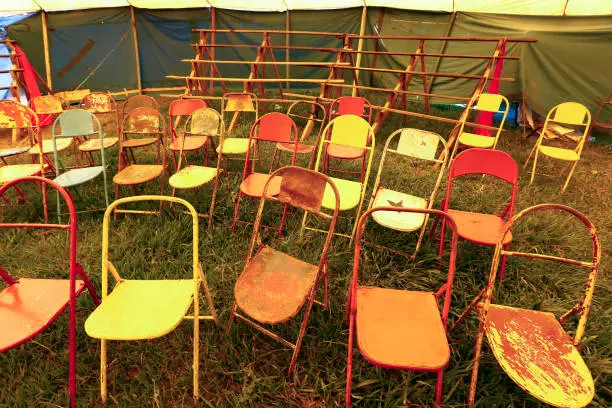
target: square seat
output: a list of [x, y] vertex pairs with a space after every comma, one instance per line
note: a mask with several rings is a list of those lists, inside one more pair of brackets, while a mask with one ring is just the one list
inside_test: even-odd
[[548, 404], [559, 407], [583, 407], [589, 404], [594, 395], [594, 382], [589, 370], [572, 340], [552, 313], [523, 309], [491, 304], [489, 308], [485, 325], [485, 332], [494, 355], [503, 369], [513, 381], [536, 398]]
[[150, 339], [163, 336], [176, 328], [180, 323], [188, 311], [193, 300], [194, 288], [194, 280], [127, 280], [120, 282], [102, 303], [89, 317], [85, 323], [85, 329], [88, 335], [94, 338], [113, 340], [133, 340]]
[[356, 159], [365, 156], [366, 150], [362, 148], [351, 146], [341, 145], [331, 143], [327, 145], [327, 154], [333, 158], [346, 159]]
[[217, 169], [209, 167], [190, 165], [180, 170], [169, 178], [169, 183], [173, 188], [186, 189], [199, 187], [213, 180], [217, 175]]
[[41, 171], [41, 164], [17, 164], [15, 165], [9, 165], [0, 167], [0, 184], [4, 184], [16, 179], [23, 177], [38, 175]]
[[169, 146], [170, 151], [180, 151], [182, 146], [184, 151], [193, 151], [198, 150], [205, 146], [209, 138], [208, 136], [189, 136], [186, 138], [182, 137], [178, 137], [173, 140]]
[[[354, 181], [330, 177], [332, 181], [336, 186], [338, 190], [340, 203], [339, 210], [342, 211], [349, 210], [358, 206], [361, 198], [361, 192], [362, 184], [358, 182]], [[333, 191], [329, 184], [326, 184], [322, 204], [323, 208], [331, 209], [335, 209], [335, 196]]]
[[[247, 178], [242, 181], [240, 185], [240, 190], [246, 195], [253, 197], [262, 197], [265, 185], [268, 181], [270, 177], [268, 174], [258, 173], [252, 173], [247, 176]], [[282, 178], [283, 177], [275, 176], [271, 182], [268, 191], [268, 195], [274, 196], [279, 195]]]
[[134, 148], [143, 147], [151, 145], [155, 143], [160, 139], [156, 137], [149, 137], [147, 138], [143, 138], [125, 139], [123, 142], [123, 147], [126, 148]]
[[113, 182], [120, 185], [132, 185], [141, 184], [153, 180], [161, 175], [163, 171], [163, 165], [154, 165], [132, 164], [117, 173], [113, 178]]
[[[421, 213], [400, 212], [388, 211], [377, 211], [372, 214], [372, 217], [376, 222], [385, 227], [399, 231], [407, 232], [414, 231], [422, 227], [425, 220], [425, 214]], [[427, 208], [427, 201], [423, 198], [383, 188], [381, 188], [377, 191], [372, 208], [391, 206], [401, 208], [412, 208], [423, 209]]]
[[311, 153], [314, 149], [315, 145], [310, 145], [299, 143], [298, 142], [297, 147], [296, 147], [294, 143], [284, 142], [280, 142], [276, 144], [276, 148], [283, 151], [290, 152], [292, 153], [295, 147], [298, 154], [302, 154]]
[[[91, 152], [100, 150], [100, 142], [99, 138], [93, 138], [84, 142], [79, 145], [79, 150], [85, 152]], [[103, 146], [105, 150], [113, 146], [118, 142], [118, 138], [114, 137], [104, 137], [103, 140]]]
[[356, 324], [357, 344], [362, 355], [373, 364], [386, 368], [426, 371], [436, 371], [446, 366], [450, 358], [450, 350], [436, 299], [433, 292], [410, 291], [372, 287], [358, 287], [356, 302]]
[[576, 152], [572, 150], [568, 149], [555, 147], [551, 146], [540, 146], [539, 149], [541, 153], [547, 156], [562, 160], [569, 161], [576, 161], [580, 158]]
[[262, 323], [273, 324], [285, 323], [297, 314], [308, 297], [316, 278], [318, 266], [310, 264], [265, 246], [251, 258], [236, 283], [235, 290], [235, 300], [240, 310], [250, 317]]
[[464, 145], [472, 147], [481, 148], [489, 148], [493, 146], [495, 142], [495, 137], [464, 132], [459, 136], [459, 142]]
[[[56, 147], [58, 152], [67, 149], [72, 144], [73, 138], [62, 138], [60, 139], [56, 139]], [[48, 139], [42, 141], [43, 154], [51, 154], [54, 152], [53, 141], [54, 140]], [[39, 145], [35, 143], [28, 151], [31, 155], [39, 154], [40, 150]]]
[[92, 167], [88, 167], [71, 169], [61, 174], [53, 180], [58, 184], [63, 187], [69, 187], [81, 184], [94, 179], [103, 173], [105, 169], [103, 166], [96, 166]]
[[217, 147], [217, 153], [226, 154], [246, 154], [248, 147], [249, 139], [245, 138], [227, 138], [223, 140], [223, 144]]
[[[480, 244], [493, 246], [497, 244], [500, 232], [505, 224], [504, 220], [498, 216], [493, 214], [486, 214], [469, 212], [449, 209], [447, 213], [452, 217], [456, 224], [457, 228], [457, 234], [462, 238], [475, 243]], [[509, 230], [504, 239], [503, 244], [511, 243], [512, 239], [512, 234]]]
[[[33, 338], [40, 333], [54, 321], [68, 305], [70, 297], [70, 281], [66, 279], [28, 279], [24, 278], [0, 291], [0, 320], [2, 327], [0, 331], [0, 353], [19, 345]], [[84, 282], [76, 279], [75, 295], [78, 296], [84, 288]]]

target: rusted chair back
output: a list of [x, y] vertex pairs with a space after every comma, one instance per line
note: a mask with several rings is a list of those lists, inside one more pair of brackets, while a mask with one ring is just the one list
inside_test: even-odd
[[61, 113], [68, 108], [67, 102], [63, 99], [55, 95], [44, 95], [35, 97], [30, 100], [30, 106], [37, 114], [41, 115], [43, 114], [56, 115]]
[[124, 116], [128, 114], [133, 110], [137, 108], [151, 108], [156, 110], [160, 109], [158, 103], [153, 97], [146, 95], [135, 95], [127, 99], [123, 106], [123, 114]]

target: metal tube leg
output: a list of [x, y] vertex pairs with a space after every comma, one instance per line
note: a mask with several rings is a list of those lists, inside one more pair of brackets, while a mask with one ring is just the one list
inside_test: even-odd
[[235, 231], [238, 218], [239, 214], [239, 210], [242, 194], [242, 192], [239, 192], [239, 193], [235, 209], [233, 221], [231, 229], [233, 233]]
[[578, 163], [578, 161], [575, 161], [568, 175], [564, 185], [562, 189], [562, 192], [565, 192], [566, 189], [570, 180], [572, 177], [575, 169]]
[[101, 338], [101, 376], [100, 381], [102, 402], [106, 404], [107, 398], [107, 340]]
[[481, 320], [479, 326], [475, 347], [475, 354], [473, 362], [472, 373], [469, 390], [468, 399], [468, 408], [473, 407], [475, 400], [475, 395], [477, 383], [479, 364], [480, 356], [482, 349], [482, 344], [484, 333], [484, 325], [482, 319]]
[[[352, 386], [352, 374], [353, 352], [353, 347], [355, 332], [354, 334], [355, 329], [354, 314], [349, 310], [349, 329], [348, 350], [347, 365], [346, 382], [345, 399], [346, 407], [350, 408], [352, 406], [351, 402]], [[350, 300], [349, 302], [349, 309], [350, 307]]]
[[229, 317], [228, 319], [227, 332], [228, 333], [230, 332], [232, 324], [234, 320], [237, 309], [237, 305], [234, 301], [234, 304]]
[[436, 408], [441, 406], [441, 402], [443, 390], [443, 380], [444, 370], [442, 367], [437, 373], [437, 377], [435, 395], [435, 404]]
[[[534, 180], [537, 163], [538, 155], [539, 151], [536, 149], [533, 163], [531, 176], [530, 179], [530, 184], [532, 184]], [[537, 149], [537, 144], [536, 147]]]

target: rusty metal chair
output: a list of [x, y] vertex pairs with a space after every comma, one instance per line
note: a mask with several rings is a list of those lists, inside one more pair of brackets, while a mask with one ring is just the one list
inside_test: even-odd
[[[170, 104], [168, 112], [169, 118], [169, 125], [171, 140], [169, 146], [169, 151], [172, 152], [172, 157], [175, 171], [177, 171], [177, 164], [176, 153], [182, 151], [183, 153], [196, 151], [206, 147], [205, 153], [206, 165], [209, 166], [208, 147], [209, 143], [212, 143], [212, 148], [214, 153], [215, 147], [214, 142], [204, 131], [208, 129], [198, 129], [198, 132], [191, 132], [188, 138], [184, 138], [185, 135], [179, 135], [180, 131], [181, 122], [185, 119], [183, 126], [183, 134], [187, 125], [186, 120], [197, 110], [205, 108], [209, 105], [203, 100], [199, 99], [179, 99], [174, 101]], [[214, 132], [218, 131], [217, 126], [213, 126], [211, 131]], [[210, 136], [219, 136], [215, 133], [213, 133]]]
[[159, 105], [157, 101], [153, 97], [146, 95], [133, 95], [126, 100], [122, 107], [122, 119], [133, 110], [137, 108], [149, 108], [159, 110]]
[[[115, 99], [109, 93], [99, 92], [94, 92], [84, 96], [79, 105], [83, 109], [99, 117], [103, 115], [112, 116], [115, 124], [116, 137], [108, 137], [103, 133], [103, 148], [107, 149], [112, 147], [118, 143], [119, 135], [119, 113]], [[93, 161], [92, 152], [100, 151], [100, 141], [97, 137], [80, 143], [78, 147], [80, 152], [86, 153], [91, 165], [93, 165]]]

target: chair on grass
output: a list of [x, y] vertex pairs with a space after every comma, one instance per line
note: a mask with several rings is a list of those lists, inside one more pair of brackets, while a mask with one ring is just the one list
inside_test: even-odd
[[[348, 307], [349, 321], [348, 356], [346, 392], [346, 406], [351, 407], [353, 351], [353, 344], [356, 343], [362, 356], [371, 363], [383, 368], [437, 373], [437, 380], [435, 394], [435, 402], [438, 407], [442, 398], [444, 369], [450, 360], [450, 349], [447, 337], [447, 322], [451, 301], [458, 239], [457, 228], [450, 215], [439, 210], [412, 208], [398, 208], [387, 206], [370, 209], [361, 216], [358, 223], [353, 265], [353, 275], [349, 291]], [[452, 232], [450, 256], [446, 281], [436, 292], [403, 290], [359, 285], [359, 277], [362, 239], [367, 219], [371, 215], [390, 210], [397, 211], [403, 214], [419, 214], [436, 215], [447, 221]], [[440, 312], [439, 299], [444, 298]]]
[[[333, 101], [330, 107], [330, 112], [329, 116], [330, 120], [343, 115], [355, 115], [365, 120], [370, 124], [372, 113], [372, 104], [366, 99], [361, 97], [343, 96]], [[356, 146], [337, 144], [329, 144], [326, 148], [323, 163], [324, 172], [329, 174], [332, 171], [354, 173], [354, 172], [342, 170], [332, 170], [330, 167], [331, 158], [348, 161], [362, 159], [361, 179], [363, 180], [366, 164], [367, 151]], [[329, 133], [324, 133], [325, 137], [329, 139]], [[351, 128], [347, 128], [345, 132], [351, 132]], [[368, 146], [371, 140], [368, 139]]]
[[129, 114], [133, 110], [139, 108], [148, 108], [152, 109], [159, 110], [159, 106], [157, 101], [153, 97], [146, 95], [133, 95], [127, 99], [122, 108], [122, 118]]
[[[391, 134], [385, 144], [382, 154], [376, 179], [368, 208], [387, 207], [431, 209], [434, 203], [435, 197], [446, 167], [448, 154], [446, 141], [438, 134], [422, 130], [406, 128], [398, 130]], [[418, 196], [388, 188], [381, 182], [389, 152], [396, 156], [401, 156], [404, 163], [408, 160], [413, 165], [412, 169], [429, 167], [433, 164], [437, 165], [437, 176], [428, 196], [426, 197]], [[414, 253], [411, 257], [414, 261], [419, 249], [426, 229], [429, 214], [415, 212], [377, 211], [372, 214], [372, 219], [384, 227], [403, 232], [411, 232], [421, 229]], [[409, 256], [406, 252], [393, 249], [374, 243], [404, 256]], [[398, 184], [391, 182], [398, 177], [385, 177], [385, 183]], [[437, 159], [439, 147], [441, 146], [443, 159]]]
[[79, 151], [87, 154], [91, 165], [93, 165], [93, 160], [91, 156], [91, 152], [99, 151], [102, 144], [106, 150], [118, 143], [120, 129], [119, 128], [119, 114], [116, 102], [114, 98], [110, 94], [101, 92], [94, 92], [85, 96], [81, 101], [79, 105], [81, 108], [93, 114], [97, 117], [104, 115], [108, 116], [112, 115], [115, 123], [115, 127], [116, 137], [103, 137], [103, 143], [97, 138], [85, 141], [79, 144]]
[[[459, 237], [468, 241], [482, 245], [492, 246], [496, 244], [499, 233], [507, 222], [513, 215], [518, 186], [518, 166], [512, 157], [505, 152], [488, 149], [473, 148], [462, 152], [455, 157], [450, 166], [447, 188], [442, 206], [442, 210], [450, 215], [456, 224]], [[511, 196], [509, 202], [500, 214], [488, 214], [452, 209], [450, 208], [452, 187], [455, 179], [466, 175], [487, 175], [495, 177], [511, 185]], [[439, 254], [441, 260], [444, 250], [445, 218], [441, 223]], [[505, 258], [504, 256], [500, 273], [500, 279], [503, 279], [505, 267]], [[504, 245], [508, 245], [512, 239], [510, 232], [505, 238]], [[436, 228], [438, 219], [435, 221], [430, 234], [433, 234]]]
[[[467, 407], [474, 406], [479, 365], [482, 349], [483, 333], [486, 337], [494, 356], [502, 368], [515, 383], [539, 400], [556, 407], [585, 407], [592, 401], [595, 389], [594, 382], [588, 367], [580, 355], [580, 343], [584, 334], [592, 302], [596, 279], [601, 257], [600, 241], [594, 225], [581, 213], [567, 206], [556, 204], [542, 204], [525, 209], [511, 219], [500, 232], [487, 285], [476, 300], [479, 306], [477, 310], [480, 322], [476, 340], [474, 360]], [[493, 295], [500, 258], [508, 256], [534, 259], [572, 265], [590, 270], [585, 290], [580, 300], [568, 311], [559, 317], [550, 312], [518, 308], [493, 303]], [[506, 249], [504, 236], [526, 216], [539, 214], [552, 210], [572, 215], [584, 224], [593, 245], [592, 258], [585, 261], [561, 257], [556, 254], [544, 254], [534, 248], [535, 252], [517, 252]], [[572, 339], [563, 326], [575, 314], [578, 318], [577, 328]]]
[[184, 146], [193, 146], [190, 142], [190, 138], [203, 134], [207, 134], [208, 139], [218, 135], [220, 145], [223, 141], [225, 132], [225, 128], [220, 114], [215, 110], [211, 108], [200, 108], [191, 113], [185, 124], [185, 132], [181, 139], [181, 143], [176, 171], [169, 179], [169, 183], [172, 188], [172, 196], [174, 196], [177, 189], [191, 189], [200, 187], [214, 181], [210, 207], [207, 214], [197, 214], [208, 219], [209, 226], [211, 224], [213, 215], [221, 170], [221, 160], [217, 160], [217, 164], [214, 168], [208, 166], [208, 161], [206, 166], [196, 165], [183, 165], [184, 153]]
[[[30, 108], [39, 116], [58, 116], [70, 107], [64, 99], [54, 95], [36, 96], [30, 100]], [[40, 149], [42, 149], [43, 158], [50, 169], [55, 175], [55, 169], [50, 156], [54, 151], [53, 142], [51, 139], [41, 141], [41, 148], [35, 143], [29, 151], [31, 155], [35, 156], [39, 154]], [[59, 152], [69, 149], [73, 144], [73, 139], [64, 139], [56, 145]], [[36, 136], [42, 138], [42, 131], [39, 131]], [[76, 159], [76, 149], [74, 153]], [[42, 120], [40, 124], [44, 124]]]
[[225, 156], [227, 160], [237, 160], [231, 156], [241, 156], [245, 154], [249, 148], [249, 139], [245, 137], [229, 137], [236, 126], [237, 126], [240, 115], [245, 113], [254, 114], [254, 123], [259, 119], [259, 104], [257, 96], [252, 93], [234, 93], [225, 93], [222, 98], [222, 109], [221, 114], [227, 130], [223, 145], [218, 146], [216, 150], [217, 154]]
[[[110, 204], [105, 213], [103, 224], [102, 259], [102, 303], [85, 321], [85, 330], [88, 335], [101, 340], [101, 395], [104, 403], [107, 399], [107, 341], [127, 341], [152, 339], [164, 336], [175, 329], [184, 320], [191, 320], [193, 324], [193, 386], [194, 400], [199, 397], [199, 328], [200, 320], [214, 320], [215, 324], [219, 323], [203, 269], [199, 260], [198, 231], [198, 220], [197, 213], [191, 204], [179, 198], [163, 196], [125, 197]], [[192, 219], [192, 274], [190, 278], [184, 279], [147, 280], [125, 279], [120, 276], [118, 270], [109, 259], [109, 246], [110, 216], [114, 209], [122, 205], [143, 201], [164, 201], [185, 206]], [[206, 317], [200, 314], [200, 289], [203, 289], [211, 315]], [[108, 274], [109, 270], [115, 281], [115, 285], [109, 294]], [[193, 314], [188, 313], [193, 307]]]
[[[214, 141], [208, 136], [219, 136], [215, 133], [218, 129], [218, 125], [210, 129], [213, 133], [210, 135], [206, 134], [207, 128], [193, 129], [189, 138], [184, 139], [184, 135], [179, 136], [181, 121], [191, 116], [194, 111], [208, 107], [206, 101], [199, 99], [179, 99], [172, 102], [169, 107], [169, 124], [171, 140], [169, 146], [169, 150], [172, 154], [174, 169], [177, 172], [177, 166], [176, 153], [180, 151], [189, 152], [200, 150], [206, 146], [205, 158], [207, 167], [209, 165], [208, 148], [209, 142], [212, 142], [214, 153]], [[185, 133], [186, 125], [184, 122], [183, 130]]]
[[[234, 292], [235, 300], [229, 319], [228, 333], [235, 317], [245, 322], [293, 350], [288, 372], [289, 377], [295, 368], [313, 302], [328, 308], [328, 253], [338, 214], [339, 200], [338, 191], [332, 181], [325, 175], [309, 170], [297, 167], [283, 167], [274, 172], [264, 187], [251, 238], [246, 262], [243, 270], [236, 283]], [[282, 203], [315, 215], [329, 223], [327, 234], [317, 265], [312, 264], [291, 256], [262, 243], [259, 230], [266, 201]], [[298, 337], [295, 343], [289, 342], [262, 325], [273, 326], [287, 322], [297, 315], [303, 308], [303, 315]], [[321, 212], [321, 205], [329, 188], [335, 205], [331, 215]], [[322, 279], [324, 287], [324, 296], [323, 303], [315, 300], [316, 291]], [[278, 190], [273, 185], [276, 177], [282, 180]]]
[[[52, 137], [54, 152], [54, 160], [56, 172], [56, 177], [54, 180], [57, 184], [64, 188], [74, 187], [91, 181], [102, 175], [104, 186], [105, 209], [109, 204], [104, 145], [102, 131], [100, 121], [94, 114], [82, 109], [72, 109], [63, 113], [57, 117], [52, 126]], [[62, 162], [58, 153], [57, 146], [62, 139], [71, 139], [92, 136], [97, 137], [101, 160], [101, 165], [97, 166], [79, 167], [67, 169]], [[57, 196], [57, 209], [58, 217], [60, 217], [60, 196], [58, 191]], [[60, 128], [58, 131], [58, 124]]]
[[[457, 140], [452, 151], [451, 160], [453, 159], [460, 144], [466, 146], [473, 148], [490, 149], [495, 149], [507, 115], [510, 105], [508, 100], [503, 95], [482, 93], [477, 97], [469, 102], [463, 115], [462, 114]], [[466, 131], [466, 126], [473, 112], [480, 114], [486, 113], [493, 114], [502, 114], [502, 117], [492, 135], [480, 134], [481, 133], [490, 133], [489, 129], [478, 133], [471, 133]]]
[[25, 229], [64, 230], [69, 234], [69, 269], [67, 278], [55, 279], [31, 278], [14, 278], [0, 266], [0, 277], [5, 286], [0, 293], [0, 321], [2, 325], [0, 332], [0, 353], [14, 348], [31, 340], [50, 326], [68, 306], [69, 313], [68, 324], [69, 357], [68, 382], [71, 408], [76, 408], [76, 298], [87, 289], [95, 305], [99, 304], [98, 297], [87, 275], [77, 260], [77, 219], [74, 205], [67, 191], [53, 181], [40, 177], [24, 177], [9, 182], [0, 188], [0, 195], [4, 194], [8, 189], [24, 182], [35, 182], [47, 185], [57, 190], [67, 204], [70, 216], [68, 224], [26, 223], [0, 223], [0, 229]]
[[[533, 158], [533, 166], [530, 181], [530, 185], [534, 181], [537, 163], [539, 154], [564, 161], [572, 165], [562, 189], [564, 192], [568, 184], [580, 159], [583, 148], [589, 133], [591, 121], [591, 116], [589, 110], [581, 104], [574, 102], [566, 102], [556, 106], [549, 111], [544, 126], [536, 143], [523, 167], [525, 168], [532, 156]], [[577, 139], [575, 148], [571, 149], [544, 145], [544, 140], [554, 134], [553, 128], [559, 125], [569, 133], [575, 133], [573, 128], [567, 128], [563, 125], [571, 126], [575, 128], [582, 129], [582, 133], [576, 134], [573, 139]]]
[[[239, 190], [232, 225], [232, 231], [235, 231], [237, 223], [251, 223], [239, 220], [241, 199], [244, 194], [250, 198], [262, 198], [264, 187], [270, 178], [269, 195], [274, 196], [280, 192], [281, 177], [270, 177], [274, 162], [274, 157], [272, 157], [269, 173], [256, 172], [256, 164], [262, 165], [260, 156], [256, 161], [254, 150], [260, 155], [261, 143], [293, 143], [291, 166], [295, 164], [299, 139], [296, 125], [290, 117], [281, 113], [273, 112], [265, 115], [258, 119], [251, 129], [248, 141], [242, 180]], [[279, 228], [268, 226], [264, 227], [278, 230], [279, 239], [281, 237], [285, 220], [287, 208], [285, 206]]]
[[[372, 162], [375, 145], [374, 133], [372, 127], [362, 118], [352, 115], [342, 115], [331, 120], [323, 131], [324, 135], [330, 134], [329, 138], [323, 138], [320, 144], [314, 169], [318, 171], [324, 157], [324, 153], [329, 145], [333, 144], [364, 149], [367, 154], [366, 166], [359, 181], [355, 181], [342, 178], [330, 177], [340, 193], [340, 211], [347, 211], [355, 209], [355, 218], [350, 234], [334, 232], [337, 235], [347, 237], [352, 242], [357, 224], [357, 220], [361, 212], [362, 207]], [[322, 203], [323, 208], [334, 209], [332, 190], [328, 188]], [[305, 213], [302, 222], [302, 229], [317, 229], [307, 226], [308, 213]]]

